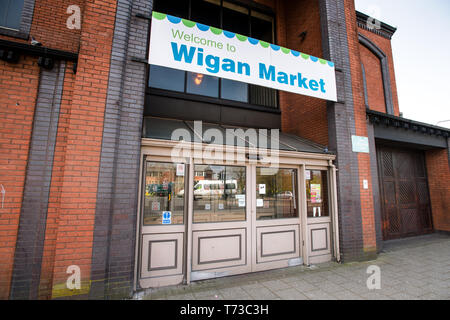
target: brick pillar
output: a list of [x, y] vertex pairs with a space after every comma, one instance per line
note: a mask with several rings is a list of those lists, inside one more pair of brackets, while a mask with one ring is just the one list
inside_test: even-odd
[[[52, 297], [63, 297], [74, 294], [88, 294], [90, 286], [90, 278], [94, 223], [97, 195], [97, 189], [106, 99], [110, 66], [112, 40], [113, 36], [116, 8], [116, 0], [88, 0], [85, 5], [83, 21], [77, 73], [74, 82], [72, 105], [67, 127], [67, 141], [62, 178], [58, 227], [56, 238], [53, 273], [53, 282]], [[67, 268], [72, 265], [78, 265], [81, 270], [81, 290], [71, 291], [66, 288], [66, 282], [68, 277]]]
[[39, 88], [35, 108], [32, 133], [31, 137], [22, 204], [20, 215], [19, 229], [18, 229], [10, 296], [11, 299], [36, 299], [38, 290], [42, 259], [42, 254], [44, 247], [44, 242], [50, 184], [52, 172], [53, 157], [59, 117], [63, 83], [65, 71], [65, 61], [56, 62], [53, 70], [41, 70]]
[[0, 110], [0, 143], [1, 147], [0, 158], [0, 190], [5, 190], [4, 199], [0, 193], [0, 240], [0, 299], [8, 299], [9, 295], [19, 221], [22, 203], [28, 157], [39, 78], [40, 71], [37, 65], [37, 59], [30, 57], [22, 57], [18, 64], [11, 64], [0, 60], [0, 99], [2, 106]]
[[[321, 30], [322, 34], [322, 46], [324, 58], [333, 61], [336, 66], [336, 78], [338, 94], [338, 102], [327, 102], [329, 149], [337, 152], [337, 178], [340, 242], [342, 257], [343, 261], [370, 259], [376, 254], [376, 232], [373, 205], [373, 199], [370, 155], [352, 152], [352, 135], [368, 136], [363, 92], [362, 71], [359, 57], [355, 10], [353, 0], [319, 0]], [[369, 189], [363, 189], [363, 180], [368, 180]]]
[[[345, 0], [345, 15], [347, 27], [350, 67], [352, 78], [352, 85], [354, 112], [354, 118], [356, 131], [356, 135], [361, 136], [368, 137], [364, 96], [363, 79], [361, 64], [361, 59], [359, 49], [359, 44], [356, 21], [355, 12], [354, 0]], [[376, 251], [376, 238], [374, 210], [372, 187], [371, 162], [370, 154], [358, 153], [358, 169], [361, 208], [363, 239], [363, 248], [364, 252], [369, 254]], [[363, 189], [363, 180], [368, 180], [368, 189]], [[375, 153], [375, 150], [370, 151]]]
[[67, 64], [61, 101], [59, 120], [54, 152], [52, 178], [48, 200], [48, 207], [44, 247], [42, 255], [42, 261], [40, 282], [38, 296], [39, 299], [47, 299], [51, 298], [52, 290], [52, 283], [54, 262], [55, 256], [56, 238], [58, 230], [58, 223], [60, 208], [61, 189], [64, 176], [64, 170], [67, 142], [67, 134], [70, 116], [72, 102], [74, 81], [76, 76], [71, 70], [73, 70], [73, 62]]

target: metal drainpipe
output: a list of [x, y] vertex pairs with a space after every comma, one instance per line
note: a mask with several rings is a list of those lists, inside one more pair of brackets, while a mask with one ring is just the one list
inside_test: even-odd
[[338, 213], [337, 189], [337, 182], [336, 175], [337, 169], [335, 165], [333, 164], [332, 160], [329, 160], [329, 166], [331, 167], [332, 175], [332, 195], [333, 207], [332, 211], [333, 219], [333, 229], [332, 227], [334, 238], [334, 246], [337, 263], [341, 261], [340, 253], [339, 236]]

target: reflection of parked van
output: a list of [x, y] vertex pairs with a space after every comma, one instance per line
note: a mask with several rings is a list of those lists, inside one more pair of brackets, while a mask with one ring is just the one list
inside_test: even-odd
[[[233, 195], [237, 193], [237, 180], [226, 180], [225, 183], [221, 180], [199, 180], [194, 186], [194, 200], [205, 198], [203, 197], [220, 197], [224, 195]], [[178, 196], [184, 196], [184, 190], [181, 190], [178, 194]]]
[[225, 194], [228, 195], [237, 194], [237, 180], [226, 180], [225, 182], [220, 180], [200, 180], [194, 187], [194, 199], [200, 199], [204, 197], [219, 197]]

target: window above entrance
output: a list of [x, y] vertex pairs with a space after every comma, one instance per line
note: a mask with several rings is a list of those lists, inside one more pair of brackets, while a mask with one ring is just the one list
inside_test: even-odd
[[[231, 2], [220, 0], [193, 0], [185, 1], [163, 0], [156, 0], [153, 7], [155, 11], [187, 19], [207, 25], [251, 37], [271, 43], [275, 43], [274, 30], [274, 18], [271, 13]], [[273, 108], [278, 106], [277, 90], [212, 76], [178, 70], [154, 65], [150, 65], [148, 87], [157, 90], [175, 92], [195, 96], [219, 99], [223, 104], [227, 101]]]
[[19, 30], [21, 21], [22, 12], [24, 4], [24, 0], [0, 0], [0, 27], [5, 27], [11, 29]]

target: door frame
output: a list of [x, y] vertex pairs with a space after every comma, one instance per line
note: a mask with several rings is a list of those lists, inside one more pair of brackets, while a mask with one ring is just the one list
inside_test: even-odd
[[[378, 173], [380, 199], [381, 205], [381, 215], [382, 233], [383, 241], [398, 239], [427, 234], [433, 232], [434, 228], [432, 213], [430, 191], [428, 180], [428, 175], [425, 154], [423, 150], [404, 147], [397, 147], [393, 145], [384, 143], [377, 143], [376, 148], [377, 169]], [[424, 175], [421, 180], [426, 183], [429, 211], [428, 209], [427, 218], [429, 223], [429, 227], [427, 230], [423, 225], [421, 230], [419, 230], [415, 233], [410, 233], [404, 232], [402, 222], [401, 223], [402, 216], [400, 211], [401, 207], [400, 206], [398, 192], [399, 188], [398, 184], [401, 180], [398, 176], [395, 166], [394, 153], [399, 153], [420, 154], [421, 161], [423, 165]], [[392, 182], [394, 186], [395, 200], [395, 209], [400, 228], [399, 233], [395, 235], [390, 234], [386, 228], [385, 225], [389, 219], [387, 201], [385, 197], [384, 175], [383, 173], [384, 167], [382, 163], [382, 152], [389, 152], [392, 156], [392, 163], [393, 171]], [[415, 196], [418, 197], [417, 184], [418, 180], [416, 176], [414, 180], [414, 188]], [[420, 216], [420, 206], [419, 199], [416, 198], [416, 204], [415, 204]]]
[[[239, 274], [251, 272], [251, 244], [248, 240], [251, 233], [251, 213], [250, 200], [248, 196], [251, 185], [249, 165], [244, 162], [237, 161], [232, 164], [228, 164], [221, 161], [213, 161], [205, 159], [192, 158], [194, 170], [195, 165], [206, 165], [229, 166], [244, 167], [246, 174], [246, 211], [245, 220], [241, 221], [223, 222], [193, 223], [193, 196], [189, 197], [191, 205], [188, 210], [190, 216], [189, 220], [190, 226], [189, 240], [188, 241], [191, 254], [188, 258], [189, 272], [187, 283], [194, 281]], [[239, 233], [238, 230], [245, 230], [244, 241], [245, 256], [241, 260], [245, 260], [245, 265], [240, 264], [228, 267], [220, 267], [220, 266], [203, 269], [193, 270], [196, 264], [193, 260], [195, 253], [199, 254], [198, 247], [193, 243], [194, 237], [194, 233], [200, 233], [208, 234], [220, 233], [221, 230], [235, 230], [235, 236], [239, 234], [242, 242], [242, 232]]]
[[[252, 272], [262, 271], [281, 268], [291, 266], [299, 265], [304, 263], [303, 233], [302, 229], [303, 225], [302, 219], [303, 215], [302, 204], [305, 192], [302, 188], [300, 177], [301, 177], [301, 165], [295, 164], [284, 164], [281, 160], [278, 167], [280, 169], [293, 169], [297, 171], [296, 180], [297, 189], [296, 192], [296, 201], [298, 217], [281, 219], [257, 220], [257, 216], [256, 212], [257, 208], [256, 199], [257, 199], [256, 176], [256, 169], [259, 167], [270, 167], [255, 163], [248, 166], [251, 172], [251, 187], [250, 191], [251, 215], [251, 221], [252, 225], [251, 229], [252, 257]], [[289, 232], [294, 231], [294, 254], [286, 254], [283, 256], [296, 256], [289, 258], [281, 258], [283, 255], [279, 254], [280, 258], [276, 258], [268, 261], [263, 261], [262, 253], [262, 236], [269, 233], [263, 233], [262, 229], [272, 229], [272, 232]], [[292, 229], [296, 226], [296, 231]]]
[[[305, 174], [305, 169], [311, 167], [319, 167], [326, 168], [330, 175], [329, 193], [331, 194], [330, 211], [332, 238], [333, 254], [339, 262], [339, 231], [337, 227], [338, 212], [337, 201], [336, 169], [333, 162], [337, 156], [330, 154], [316, 154], [301, 152], [283, 151], [279, 150], [279, 167], [293, 167], [297, 169], [298, 205], [299, 217], [292, 219], [299, 223], [299, 249], [303, 264], [309, 265], [310, 258], [306, 249], [309, 241], [307, 235], [306, 197]], [[178, 162], [171, 159], [172, 151], [181, 142], [175, 141], [144, 138], [141, 141], [141, 157], [140, 170], [136, 236], [134, 279], [134, 291], [140, 288], [155, 287], [151, 285], [142, 287], [140, 283], [140, 276], [142, 223], [143, 197], [142, 190], [145, 172], [144, 167], [148, 159], [160, 162]], [[184, 273], [181, 281], [173, 279], [162, 285], [167, 285], [180, 283], [189, 284], [192, 280], [192, 234], [194, 230], [192, 220], [193, 197], [189, 196], [186, 200], [187, 205], [186, 216], [184, 222], [186, 236], [183, 261], [185, 262]], [[204, 150], [212, 147], [206, 144], [185, 142], [184, 144], [194, 151], [183, 154], [179, 159], [187, 166], [188, 177], [193, 177], [195, 159], [199, 152], [204, 156]], [[255, 207], [255, 222], [256, 224], [256, 200], [256, 188], [249, 188], [247, 194], [251, 193], [247, 200]], [[260, 166], [257, 160], [246, 160], [245, 166], [254, 167], [254, 178], [256, 182], [256, 167]], [[233, 147], [235, 154], [241, 154], [245, 155], [249, 153], [249, 148], [243, 147]], [[201, 161], [205, 162], [220, 165], [231, 165], [224, 160], [219, 162], [212, 158]], [[251, 257], [256, 256], [253, 239], [251, 245]], [[193, 179], [189, 179], [190, 191], [193, 187]], [[247, 170], [247, 187], [249, 182], [248, 173], [252, 170]], [[272, 151], [262, 149], [268, 154]], [[222, 146], [226, 153], [226, 146]], [[285, 224], [291, 222], [286, 219]], [[254, 230], [251, 224], [250, 228]]]

